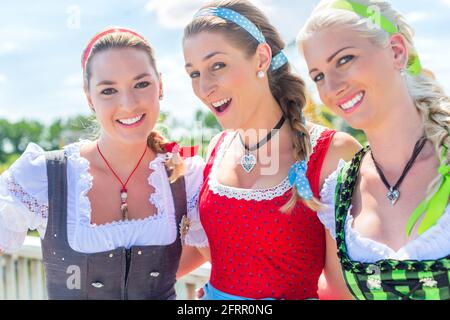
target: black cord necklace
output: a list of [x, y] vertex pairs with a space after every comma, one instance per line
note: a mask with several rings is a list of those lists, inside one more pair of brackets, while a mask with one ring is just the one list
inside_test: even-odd
[[241, 135], [238, 134], [241, 142], [244, 147], [246, 151], [244, 155], [241, 158], [240, 162], [243, 169], [248, 173], [250, 173], [256, 165], [257, 161], [256, 156], [250, 153], [255, 151], [270, 141], [274, 134], [278, 132], [278, 131], [284, 124], [286, 119], [285, 119], [284, 114], [279, 121], [273, 129], [268, 133], [266, 137], [265, 137], [254, 146], [250, 147], [246, 145]]
[[414, 150], [410, 159], [406, 165], [400, 177], [394, 186], [391, 186], [384, 175], [384, 174], [379, 165], [376, 161], [373, 155], [373, 152], [371, 152], [371, 156], [376, 168], [379, 175], [382, 181], [388, 190], [387, 197], [391, 204], [395, 205], [398, 200], [400, 196], [399, 188], [405, 177], [412, 167], [416, 159], [423, 149], [427, 140], [428, 139], [424, 136], [417, 141]]

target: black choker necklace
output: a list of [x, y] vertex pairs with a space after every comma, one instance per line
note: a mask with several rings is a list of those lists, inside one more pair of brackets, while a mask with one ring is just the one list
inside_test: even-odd
[[243, 169], [248, 173], [252, 171], [255, 166], [257, 162], [256, 156], [250, 153], [257, 150], [271, 140], [272, 136], [282, 127], [286, 119], [283, 115], [279, 122], [276, 125], [267, 135], [267, 136], [257, 143], [255, 146], [251, 147], [247, 146], [243, 140], [241, 135], [239, 133], [240, 140], [246, 151], [244, 155], [241, 158], [240, 162]]
[[399, 188], [404, 179], [409, 171], [412, 167], [416, 159], [423, 149], [427, 140], [428, 139], [424, 136], [417, 141], [414, 150], [410, 159], [406, 165], [399, 179], [394, 186], [390, 185], [384, 175], [380, 167], [374, 158], [372, 151], [371, 156], [376, 168], [379, 175], [382, 181], [388, 190], [387, 197], [393, 206], [398, 200], [400, 196]]

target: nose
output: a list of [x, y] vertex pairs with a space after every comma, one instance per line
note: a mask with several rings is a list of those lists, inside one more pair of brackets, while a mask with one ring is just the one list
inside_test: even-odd
[[207, 75], [203, 75], [200, 77], [199, 86], [199, 91], [198, 91], [200, 99], [206, 99], [210, 97], [214, 92], [215, 91], [217, 86], [216, 82], [211, 76]]
[[136, 97], [132, 90], [125, 90], [122, 96], [121, 103], [121, 107], [125, 108], [126, 109], [131, 110], [135, 109], [138, 104], [137, 98]]
[[327, 91], [327, 95], [329, 98], [333, 98], [340, 97], [340, 95], [344, 92], [345, 92], [348, 87], [348, 85], [343, 76], [334, 72], [330, 72], [326, 78], [327, 80], [327, 86], [326, 84]]

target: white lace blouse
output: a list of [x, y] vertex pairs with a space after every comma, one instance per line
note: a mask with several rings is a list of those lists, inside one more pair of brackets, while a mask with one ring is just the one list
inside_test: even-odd
[[[89, 172], [89, 161], [80, 155], [80, 148], [85, 141], [66, 146], [64, 150], [68, 159], [67, 173], [68, 185], [68, 195], [67, 228], [69, 244], [73, 250], [83, 253], [94, 253], [107, 251], [122, 247], [157, 245], [169, 245], [175, 241], [178, 227], [175, 220], [175, 210], [167, 174], [164, 166], [165, 154], [158, 154], [156, 158], [148, 164], [152, 171], [148, 178], [148, 182], [156, 191], [149, 197], [149, 202], [157, 208], [157, 213], [153, 216], [144, 219], [115, 222], [103, 225], [91, 225], [91, 208], [89, 199], [87, 195], [92, 187], [92, 177]], [[23, 243], [29, 229], [38, 231], [41, 238], [45, 236], [48, 213], [48, 191], [46, 162], [44, 150], [36, 144], [30, 143], [21, 157], [5, 172], [0, 177], [0, 250], [7, 252], [17, 251]], [[188, 205], [188, 216], [191, 221], [191, 227], [185, 239], [186, 244], [203, 248], [209, 244], [199, 219], [198, 210], [198, 196], [203, 180], [204, 161], [200, 156], [186, 159], [185, 183]]]
[[[350, 207], [347, 215], [345, 227], [345, 239], [349, 256], [352, 260], [367, 263], [373, 263], [378, 261], [387, 259], [404, 260], [437, 260], [450, 254], [450, 204], [442, 217], [438, 220], [437, 224], [430, 228], [417, 238], [396, 251], [386, 245], [362, 236], [352, 227], [354, 219], [351, 213], [352, 206]], [[326, 209], [318, 213], [320, 220], [329, 231], [333, 238], [336, 238], [335, 229], [334, 193], [336, 186], [338, 173], [345, 163], [342, 159], [337, 170], [331, 175], [326, 180], [320, 194], [322, 202], [326, 205]]]

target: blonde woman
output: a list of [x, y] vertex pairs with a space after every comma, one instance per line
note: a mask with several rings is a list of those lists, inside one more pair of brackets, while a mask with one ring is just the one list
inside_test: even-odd
[[323, 199], [332, 209], [320, 214], [320, 218], [337, 242], [338, 253], [349, 290], [356, 299], [450, 299], [449, 273], [450, 261], [450, 208], [448, 204], [450, 188], [448, 145], [449, 145], [450, 100], [430, 73], [423, 70], [413, 40], [413, 31], [401, 14], [386, 1], [376, 0], [332, 1], [320, 1], [298, 37], [298, 45], [306, 60], [311, 77], [316, 84], [323, 103], [354, 127], [365, 131], [369, 145], [358, 153], [352, 161], [335, 174], [334, 182], [329, 184], [329, 190], [337, 190], [336, 196]]

